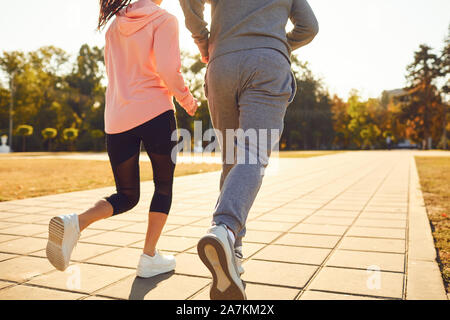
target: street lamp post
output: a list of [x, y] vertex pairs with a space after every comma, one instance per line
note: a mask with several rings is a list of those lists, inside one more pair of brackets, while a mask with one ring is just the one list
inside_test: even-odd
[[11, 97], [10, 98], [9, 117], [9, 140], [10, 152], [13, 152], [12, 146], [13, 138], [13, 119], [14, 99], [14, 83], [15, 73], [14, 71], [11, 75], [10, 84], [10, 93]]

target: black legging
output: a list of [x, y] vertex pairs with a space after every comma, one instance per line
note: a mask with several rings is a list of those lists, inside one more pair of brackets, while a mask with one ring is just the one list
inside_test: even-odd
[[175, 147], [177, 142], [171, 140], [172, 133], [176, 128], [176, 123], [174, 111], [170, 110], [147, 122], [133, 129], [117, 134], [107, 134], [106, 139], [107, 149], [115, 180], [117, 193], [105, 198], [112, 205], [114, 210], [113, 215], [120, 214], [130, 210], [138, 204], [140, 196], [139, 158], [142, 142], [152, 163], [155, 190], [150, 208], [150, 212], [158, 212], [169, 214], [172, 201], [172, 194], [173, 180], [175, 165], [171, 158], [172, 149]]

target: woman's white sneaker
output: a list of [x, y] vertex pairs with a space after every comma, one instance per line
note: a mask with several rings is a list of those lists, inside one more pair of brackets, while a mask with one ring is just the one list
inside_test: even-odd
[[161, 255], [157, 250], [153, 257], [145, 254], [142, 254], [139, 261], [137, 269], [137, 276], [143, 278], [149, 278], [154, 276], [172, 271], [176, 268], [176, 264], [175, 257], [171, 255]]
[[48, 241], [46, 249], [46, 254], [49, 261], [57, 270], [64, 271], [69, 266], [71, 254], [79, 239], [80, 235], [78, 215], [76, 214], [69, 214], [67, 215], [62, 215], [51, 219], [49, 225], [49, 232]]

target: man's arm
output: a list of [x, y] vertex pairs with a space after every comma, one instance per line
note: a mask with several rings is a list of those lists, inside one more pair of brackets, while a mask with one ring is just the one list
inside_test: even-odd
[[185, 17], [185, 23], [187, 28], [192, 34], [193, 39], [197, 45], [203, 58], [209, 58], [208, 46], [209, 32], [207, 28], [207, 23], [204, 19], [205, 2], [209, 2], [206, 0], [180, 0], [180, 4], [183, 10]]
[[317, 34], [319, 30], [318, 22], [310, 6], [306, 0], [294, 0], [293, 5], [291, 10], [290, 19], [294, 25], [294, 29], [287, 34], [288, 41], [293, 51], [301, 47], [306, 45], [312, 41]]

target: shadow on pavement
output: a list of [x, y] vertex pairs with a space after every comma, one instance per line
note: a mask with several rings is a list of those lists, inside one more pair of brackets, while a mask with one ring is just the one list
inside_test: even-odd
[[167, 273], [156, 276], [149, 278], [144, 278], [136, 277], [132, 285], [131, 291], [129, 296], [129, 300], [144, 300], [145, 296], [152, 290], [157, 287], [159, 283], [168, 279], [173, 275], [174, 275], [174, 271]]

